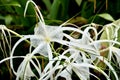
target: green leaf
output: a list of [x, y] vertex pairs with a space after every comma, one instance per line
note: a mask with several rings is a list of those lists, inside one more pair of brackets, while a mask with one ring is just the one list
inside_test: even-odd
[[18, 2], [14, 1], [11, 1], [13, 2], [3, 4], [1, 5], [0, 6], [14, 6], [21, 7], [21, 6]]
[[[119, 25], [120, 27], [120, 19], [117, 20], [113, 22], [113, 23], [119, 27]], [[120, 42], [120, 28], [119, 28], [118, 33], [118, 40], [116, 41]], [[120, 47], [120, 45], [117, 45], [117, 47]]]
[[50, 19], [57, 19], [62, 20], [66, 20], [68, 16], [68, 11], [69, 1], [71, 0], [54, 0], [51, 6], [51, 8], [49, 16]]
[[21, 6], [18, 2], [14, 1], [9, 4], [13, 6], [21, 7]]
[[79, 7], [81, 5], [82, 1], [83, 0], [75, 0]]
[[102, 13], [104, 14], [99, 14], [98, 16], [105, 19], [109, 21], [115, 21], [111, 15], [107, 13]]
[[6, 25], [9, 25], [11, 22], [13, 18], [11, 17], [13, 16], [8, 15], [5, 17], [5, 21]]
[[50, 11], [51, 5], [51, 4], [50, 0], [43, 0], [44, 3], [48, 10]]

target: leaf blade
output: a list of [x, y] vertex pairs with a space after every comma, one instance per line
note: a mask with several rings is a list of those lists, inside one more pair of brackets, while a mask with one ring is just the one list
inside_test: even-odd
[[103, 14], [98, 14], [98, 16], [106, 20], [114, 22], [112, 21], [116, 21], [114, 19], [110, 14], [106, 13], [101, 13]]

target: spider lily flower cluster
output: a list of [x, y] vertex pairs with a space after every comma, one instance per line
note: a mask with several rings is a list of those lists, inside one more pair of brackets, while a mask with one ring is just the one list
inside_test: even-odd
[[[37, 10], [37, 15], [39, 19], [39, 21], [36, 25], [33, 35], [26, 35], [22, 36], [22, 38], [17, 41], [13, 47], [11, 52], [10, 53], [10, 57], [4, 59], [0, 61], [0, 63], [10, 59], [10, 65], [13, 72], [16, 76], [16, 80], [23, 79], [23, 80], [30, 79], [33, 77], [40, 80], [48, 80], [48, 79], [52, 80], [56, 80], [60, 77], [62, 77], [66, 79], [67, 80], [72, 80], [73, 71], [75, 74], [79, 79], [86, 80], [90, 79], [90, 75], [96, 78], [96, 80], [100, 78], [94, 74], [90, 72], [90, 69], [94, 69], [105, 76], [106, 79], [110, 80], [110, 75], [104, 72], [104, 70], [98, 67], [100, 62], [102, 61], [109, 69], [109, 70], [114, 76], [116, 80], [119, 80], [116, 72], [109, 61], [110, 61], [114, 54], [119, 64], [120, 50], [120, 49], [115, 46], [115, 44], [120, 45], [118, 41], [118, 34], [119, 26], [112, 24], [106, 25], [99, 33], [95, 27], [96, 25], [92, 23], [93, 24], [88, 24], [82, 27], [85, 27], [85, 29], [80, 29], [72, 27], [67, 27], [65, 22], [59, 26], [50, 26], [45, 24], [42, 15], [37, 6], [32, 0], [29, 0], [26, 5], [25, 12], [26, 13], [29, 2], [33, 3]], [[29, 53], [25, 56], [15, 56], [15, 51], [17, 47], [22, 41], [29, 39], [30, 39], [29, 43], [30, 43]], [[18, 58], [16, 59], [22, 58], [23, 60], [18, 67], [16, 71], [14, 68], [14, 58]], [[77, 38], [72, 37], [72, 34], [68, 34], [67, 32], [76, 32], [81, 35], [79, 36], [81, 37]], [[42, 63], [40, 59], [40, 56], [47, 58], [46, 63], [42, 69]], [[107, 56], [103, 56], [102, 53], [107, 54]], [[57, 45], [59, 47], [59, 51], [58, 48], [54, 47]], [[90, 32], [92, 29], [92, 33]], [[108, 51], [107, 52], [107, 53], [104, 52]]]

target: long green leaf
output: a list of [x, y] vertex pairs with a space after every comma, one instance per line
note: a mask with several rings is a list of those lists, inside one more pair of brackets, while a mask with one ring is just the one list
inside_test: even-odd
[[102, 13], [104, 14], [99, 14], [98, 16], [105, 19], [109, 21], [115, 21], [111, 15], [107, 13]]

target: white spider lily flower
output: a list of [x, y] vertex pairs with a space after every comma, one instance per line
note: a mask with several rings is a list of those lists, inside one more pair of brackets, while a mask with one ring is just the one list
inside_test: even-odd
[[[74, 68], [75, 67], [75, 70], [76, 71], [76, 67], [74, 66], [74, 67], [72, 66], [71, 67], [72, 63], [78, 64], [85, 63], [85, 62], [80, 61], [82, 62], [77, 62], [78, 56], [79, 54], [80, 56], [79, 52], [76, 52], [75, 50], [75, 53], [71, 54], [71, 56], [70, 57], [66, 56], [65, 56], [68, 52], [72, 51], [70, 52], [74, 52], [74, 50], [75, 49], [68, 49], [64, 51], [61, 55], [57, 56], [47, 64], [44, 70], [40, 79], [41, 80], [41, 79], [45, 79], [45, 80], [50, 78], [52, 75], [56, 75], [55, 78], [55, 80], [58, 80], [56, 79], [60, 76], [63, 77], [67, 80], [73, 80], [71, 78], [72, 74], [72, 70], [74, 70]], [[89, 71], [89, 67], [79, 67], [79, 71], [80, 69], [79, 73], [78, 73], [79, 72], [74, 72], [77, 74], [77, 73], [80, 75], [78, 75], [79, 77], [80, 78], [85, 78], [86, 80], [89, 79], [89, 74], [91, 74]], [[54, 66], [53, 66], [51, 70], [50, 68], [51, 64], [53, 64], [54, 62]], [[64, 60], [66, 61], [61, 64], [60, 62], [62, 61], [60, 60]], [[54, 74], [55, 72], [56, 71], [59, 73]], [[86, 60], [87, 62], [87, 59]]]
[[120, 68], [120, 49], [115, 47], [110, 47], [111, 51], [112, 50], [114, 56], [115, 54], [116, 60], [117, 58], [117, 62], [119, 65]]
[[[120, 56], [119, 54], [120, 50], [112, 45], [110, 45], [107, 50], [111, 50], [109, 51], [110, 57], [109, 58], [107, 58], [107, 60], [104, 59], [105, 57], [102, 56], [97, 56], [99, 60], [103, 60], [104, 63], [109, 67], [109, 70], [111, 70], [112, 73], [113, 73], [116, 79], [116, 80], [120, 80], [118, 79], [118, 76], [116, 72], [112, 66], [108, 61], [109, 61], [109, 58], [111, 58], [113, 56], [113, 52], [116, 58], [117, 58], [117, 62], [119, 63], [119, 59], [118, 56]], [[103, 43], [104, 42], [104, 43], [117, 44], [117, 45], [120, 45], [120, 43], [116, 41], [113, 40], [98, 40], [93, 42], [89, 44]], [[108, 61], [107, 60], [108, 60]]]
[[[6, 60], [10, 59], [10, 65], [13, 72], [16, 76], [16, 80], [19, 80], [21, 77], [23, 80], [30, 79], [30, 77], [35, 77], [40, 80], [49, 80], [47, 79], [54, 80], [55, 77], [55, 80], [60, 76], [63, 77], [67, 80], [72, 80], [71, 75], [72, 77], [72, 72], [73, 72], [77, 75], [79, 79], [87, 80], [90, 79], [90, 74], [98, 79], [100, 79], [99, 78], [90, 72], [89, 69], [90, 68], [94, 69], [100, 72], [109, 80], [109, 77], [104, 71], [92, 64], [96, 58], [102, 61], [104, 57], [100, 56], [100, 51], [99, 51], [101, 46], [100, 43], [104, 42], [118, 44], [120, 45], [120, 43], [118, 42], [116, 42], [117, 38], [114, 40], [116, 41], [110, 40], [97, 40], [99, 35], [98, 34], [96, 29], [95, 28], [88, 25], [83, 31], [76, 28], [70, 27], [63, 27], [63, 24], [59, 26], [50, 26], [45, 24], [43, 17], [37, 6], [32, 0], [28, 0], [26, 6], [24, 14], [25, 15], [28, 5], [31, 1], [33, 3], [37, 10], [37, 15], [39, 19], [39, 21], [36, 25], [34, 29], [34, 34], [32, 35], [24, 35], [21, 39], [17, 41], [13, 47], [11, 52], [10, 57], [0, 61], [0, 63], [1, 63]], [[14, 57], [17, 46], [23, 41], [28, 39], [30, 39], [30, 52], [25, 56], [24, 57], [20, 56]], [[52, 43], [56, 42], [61, 45], [65, 45], [67, 49], [64, 49], [64, 51], [60, 53], [56, 56], [53, 55], [53, 48], [55, 47], [51, 47]], [[45, 66], [43, 70], [41, 70], [41, 66], [42, 66], [38, 58], [36, 58], [35, 54], [38, 54], [48, 58], [48, 61]], [[16, 71], [14, 68], [13, 58], [18, 58], [21, 57], [24, 59], [22, 60]], [[120, 50], [117, 48], [112, 47], [115, 45], [111, 45], [109, 49], [114, 49], [110, 51], [116, 54], [115, 55], [117, 59], [118, 63], [120, 61], [118, 57], [119, 56]], [[82, 35], [83, 36], [77, 39], [74, 38], [70, 35], [64, 32], [66, 31], [77, 32], [77, 33]], [[113, 73], [116, 79], [117, 80], [118, 80], [118, 77], [114, 69], [107, 60], [104, 60], [104, 62], [109, 68]], [[38, 76], [33, 72], [32, 68], [34, 68], [38, 74], [40, 76]], [[94, 33], [93, 37], [91, 37], [91, 33], [89, 32], [92, 28], [93, 33]], [[117, 37], [117, 33], [113, 34]], [[117, 31], [118, 31], [118, 29], [117, 29], [112, 32]], [[33, 46], [34, 48], [34, 49], [32, 48]], [[33, 59], [34, 57], [34, 61]]]
[[[52, 67], [53, 69], [53, 63], [52, 65], [51, 61], [53, 58], [53, 53], [51, 49], [51, 45], [50, 47], [51, 42], [57, 42], [61, 44], [66, 45], [70, 42], [68, 41], [63, 40], [63, 31], [68, 30], [76, 31], [82, 33], [81, 31], [75, 28], [66, 27], [56, 26], [51, 26], [45, 25], [43, 18], [40, 12], [38, 10], [38, 12], [40, 16], [40, 21], [36, 26], [34, 30], [35, 31], [34, 35], [24, 35], [23, 38], [22, 38], [15, 43], [15, 46], [14, 44], [10, 57], [11, 55], [11, 58], [13, 57], [15, 53], [14, 52], [17, 46], [23, 41], [30, 38], [31, 46], [33, 46], [35, 49], [31, 52], [30, 52], [31, 54], [25, 58], [21, 64], [18, 68], [17, 71], [15, 71], [13, 65], [14, 65], [13, 63], [13, 59], [11, 59], [10, 60], [11, 67], [14, 73], [17, 77], [18, 78], [21, 76], [20, 73], [23, 73], [21, 72], [25, 71], [25, 74], [27, 74], [28, 71], [25, 66], [22, 65], [26, 65], [30, 70], [30, 65], [27, 63], [32, 60], [32, 58], [34, 55], [39, 53], [40, 54], [46, 57], [48, 57], [49, 61], [48, 66], [46, 66], [44, 72], [41, 74], [41, 78], [42, 78], [42, 74], [43, 74], [43, 78], [46, 75], [48, 75], [48, 70], [49, 68], [49, 72], [53, 72], [52, 69], [53, 71]], [[31, 69], [29, 77], [32, 76], [34, 76], [32, 72], [32, 71]], [[28, 1], [27, 4], [27, 6], [29, 2], [32, 2], [33, 3], [32, 1]], [[41, 72], [38, 70], [37, 68], [37, 72]], [[36, 8], [36, 5], [34, 4], [35, 6]], [[26, 76], [28, 75], [24, 75]], [[51, 78], [52, 80], [52, 77]]]
[[[13, 66], [14, 65], [13, 62], [12, 56], [13, 58], [15, 53], [13, 52], [15, 51], [17, 46], [23, 41], [31, 37], [34, 37], [34, 35], [27, 35], [25, 36], [16, 42], [17, 43], [13, 46], [10, 57], [12, 57], [10, 59], [10, 63], [11, 69], [12, 69], [14, 74], [17, 76], [19, 73], [19, 71], [16, 71], [15, 70]], [[41, 43], [38, 47], [34, 49], [32, 53], [29, 53], [29, 56], [25, 57], [25, 59], [21, 62], [21, 67], [23, 68], [19, 68], [20, 66], [17, 68], [21, 70], [20, 71], [22, 71], [26, 69], [24, 68], [26, 67], [22, 66], [23, 65], [27, 65], [27, 62], [31, 61], [33, 56], [38, 53], [36, 53], [40, 48], [41, 50], [42, 46], [46, 43]], [[38, 64], [40, 65], [39, 62]]]
[[[5, 25], [0, 25], [0, 37], [2, 39], [3, 42], [0, 42], [0, 48], [5, 56], [6, 55], [6, 57], [9, 57], [7, 56], [8, 55], [6, 51], [9, 50], [9, 52], [11, 52], [11, 35], [9, 29], [7, 29], [7, 27]], [[8, 49], [6, 49], [6, 46], [8, 46]], [[2, 44], [4, 45], [2, 46]], [[6, 37], [9, 36], [9, 37]], [[8, 34], [8, 35], [7, 34]], [[6, 45], [7, 44], [7, 45]]]
[[115, 80], [119, 80], [118, 76], [115, 70], [109, 62], [105, 59], [104, 58], [103, 56], [98, 56], [98, 59], [104, 62], [109, 68], [109, 71], [110, 69], [113, 74], [115, 78]]
[[72, 70], [71, 66], [67, 66], [65, 70], [64, 70], [58, 75], [66, 79], [67, 80], [72, 80], [71, 76], [72, 74]]
[[[89, 74], [91, 74], [89, 70], [89, 67], [79, 67], [81, 66], [77, 67], [73, 65], [76, 64], [76, 65], [79, 64], [77, 65], [84, 63], [91, 64], [88, 62], [87, 61], [87, 58], [82, 58], [78, 57], [80, 58], [77, 57], [81, 55], [80, 54], [79, 51], [75, 50], [71, 48], [70, 48], [66, 50], [61, 54], [63, 55], [58, 56], [61, 61], [64, 57], [65, 61], [62, 65], [57, 66], [59, 67], [57, 68], [60, 69], [56, 76], [57, 79], [59, 76], [60, 76], [66, 79], [67, 80], [72, 80], [71, 75], [72, 77], [72, 69], [80, 79], [84, 79], [85, 80], [89, 79]], [[68, 57], [66, 56], [65, 58], [65, 54], [69, 53], [67, 52], [72, 52], [70, 57]], [[86, 62], [82, 62], [85, 61], [86, 61]], [[78, 69], [77, 71], [75, 70]]]
[[[30, 63], [32, 63], [32, 64], [35, 68], [35, 69], [40, 71], [38, 71], [40, 76], [41, 72], [41, 70], [40, 66], [38, 68], [37, 63], [36, 65], [31, 58], [30, 62], [29, 59], [28, 61], [30, 54], [27, 54], [24, 59], [19, 66], [16, 73], [16, 80], [23, 79], [24, 80], [28, 80], [26, 79], [30, 80], [32, 76], [33, 77], [37, 77], [36, 76], [33, 72], [31, 68]], [[38, 64], [39, 65], [41, 64]]]
[[[34, 35], [37, 35], [35, 36], [40, 38], [31, 38], [31, 45], [35, 47], [36, 47], [40, 44], [44, 42], [47, 44], [45, 45], [44, 45], [42, 49], [37, 52], [38, 53], [42, 53], [42, 55], [48, 57], [48, 51], [46, 51], [48, 43], [49, 45], [51, 41], [52, 43], [52, 40], [62, 40], [63, 39], [63, 35], [62, 31], [61, 31], [59, 26], [52, 26], [44, 25], [39, 22], [36, 26], [34, 30]], [[45, 28], [42, 27], [43, 25], [44, 27]]]
[[[49, 59], [52, 59], [52, 53], [49, 52], [52, 52], [47, 50], [51, 50], [50, 47], [50, 42], [52, 42], [54, 40], [62, 40], [63, 36], [61, 28], [61, 26], [49, 26], [45, 24], [43, 17], [37, 6], [32, 0], [28, 0], [26, 4], [26, 9], [25, 7], [24, 16], [27, 10], [28, 5], [30, 2], [33, 3], [37, 10], [38, 14], [37, 15], [39, 19], [39, 21], [36, 26], [34, 30], [34, 34], [36, 36], [34, 38], [32, 37], [33, 38], [30, 37], [31, 46], [34, 46], [35, 48], [39, 46], [41, 43], [46, 43], [42, 46], [43, 47], [36, 52], [37, 53], [39, 53], [44, 56], [47, 57], [49, 56]], [[50, 53], [49, 55], [47, 54]]]
[[[90, 43], [96, 41], [98, 36], [97, 35], [97, 30], [96, 32], [95, 28], [91, 27], [88, 27], [83, 31], [82, 36], [80, 39], [75, 39], [70, 36], [71, 35], [64, 34], [64, 36], [68, 38], [70, 41], [69, 43], [70, 47], [81, 52], [86, 52], [90, 54], [91, 60], [95, 60], [97, 58], [94, 56], [100, 56], [100, 52], [99, 51], [100, 47], [100, 43], [95, 43], [97, 44], [90, 45]], [[89, 30], [91, 29], [94, 30], [95, 34], [95, 39], [93, 40], [90, 36]]]
[[[84, 62], [79, 63], [73, 62], [76, 61], [77, 58], [76, 58], [78, 55], [74, 53], [75, 54], [73, 54], [67, 59], [66, 60], [63, 64], [58, 66], [59, 68], [57, 69], [62, 69], [60, 71], [56, 76], [57, 79], [59, 75], [60, 76], [66, 79], [67, 80], [72, 80], [71, 75], [72, 77], [72, 71], [76, 73], [75, 74], [79, 77], [77, 78], [85, 80], [91, 79], [88, 77], [91, 75], [97, 78], [98, 80], [99, 78], [98, 77], [91, 73], [90, 74], [89, 68], [95, 69], [96, 70], [100, 72], [109, 80], [109, 76], [103, 71], [97, 67], [91, 64]], [[69, 61], [69, 60], [73, 59], [73, 61]]]

